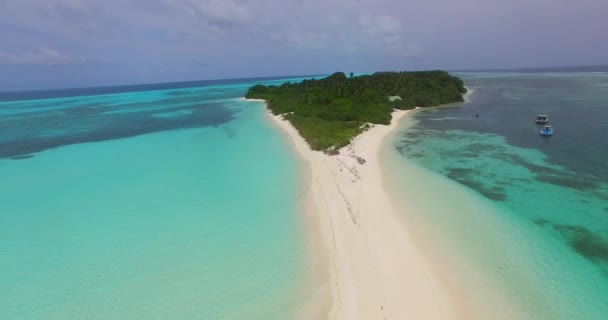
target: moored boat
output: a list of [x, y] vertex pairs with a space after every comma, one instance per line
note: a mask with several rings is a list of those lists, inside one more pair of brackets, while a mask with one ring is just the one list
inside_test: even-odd
[[538, 115], [535, 121], [535, 123], [540, 124], [547, 124], [549, 121], [549, 119], [547, 115]]
[[544, 127], [540, 132], [541, 135], [544, 136], [551, 136], [553, 133], [553, 128], [550, 126], [544, 126]]

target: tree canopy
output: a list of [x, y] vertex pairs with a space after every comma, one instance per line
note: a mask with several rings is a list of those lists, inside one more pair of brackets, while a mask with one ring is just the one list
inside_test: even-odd
[[[329, 151], [348, 145], [352, 138], [361, 133], [366, 123], [381, 124], [390, 124], [392, 109], [412, 109], [416, 107], [428, 107], [455, 102], [463, 102], [462, 96], [466, 91], [462, 80], [443, 71], [423, 71], [419, 72], [379, 72], [372, 75], [354, 76], [338, 72], [326, 78], [305, 80], [299, 83], [285, 83], [279, 86], [256, 85], [248, 89], [246, 98], [265, 99], [272, 113], [276, 115], [283, 114], [306, 140], [313, 150]], [[398, 96], [402, 98], [391, 101], [390, 96]]]

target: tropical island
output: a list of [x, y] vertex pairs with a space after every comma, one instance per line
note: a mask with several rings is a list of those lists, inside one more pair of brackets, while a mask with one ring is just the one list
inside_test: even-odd
[[462, 95], [467, 91], [462, 80], [444, 71], [422, 71], [420, 72], [380, 72], [369, 75], [355, 76], [351, 73], [348, 78], [343, 72], [337, 72], [326, 78], [305, 80], [299, 83], [286, 83], [279, 86], [265, 86], [259, 84], [249, 88], [245, 98], [266, 100], [269, 110], [276, 115], [283, 115], [298, 131], [312, 149], [327, 152], [339, 149], [349, 144], [352, 139], [367, 129], [367, 124], [390, 124], [393, 109], [409, 110], [418, 107], [430, 107], [450, 103], [463, 101]]
[[460, 313], [458, 309], [464, 302], [449, 295], [451, 286], [429, 271], [437, 268], [443, 272], [441, 264], [426, 259], [424, 250], [415, 243], [406, 228], [401, 228], [403, 212], [414, 212], [419, 209], [407, 203], [395, 202], [384, 179], [387, 173], [382, 171], [385, 162], [395, 149], [385, 138], [399, 127], [398, 122], [412, 112], [416, 106], [427, 107], [461, 101], [466, 91], [461, 80], [442, 71], [422, 72], [387, 72], [358, 76], [335, 73], [329, 77], [273, 86], [256, 85], [250, 88], [246, 98], [263, 101], [269, 114], [267, 118], [283, 135], [301, 160], [300, 205], [308, 222], [306, 228], [311, 231], [311, 256], [316, 276], [325, 284], [303, 310], [323, 310], [323, 317], [306, 313], [296, 318], [353, 319], [477, 319]]

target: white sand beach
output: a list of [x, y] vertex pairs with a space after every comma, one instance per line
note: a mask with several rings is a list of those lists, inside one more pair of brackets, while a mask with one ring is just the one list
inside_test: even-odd
[[312, 150], [292, 125], [281, 116], [269, 115], [273, 122], [280, 127], [289, 139], [309, 170], [309, 177], [302, 200], [307, 213], [312, 219], [322, 244], [314, 247], [325, 252], [313, 252], [316, 260], [327, 260], [327, 269], [332, 300], [329, 308], [323, 298], [315, 299], [320, 303], [324, 302], [329, 313], [319, 317], [330, 319], [461, 319], [460, 304], [454, 302], [449, 289], [439, 279], [429, 263], [408, 233], [386, 191], [378, 159], [380, 147], [385, 136], [396, 127], [398, 122], [409, 111], [395, 111], [390, 126], [377, 125], [355, 138], [351, 144], [341, 150], [339, 155], [331, 156]]

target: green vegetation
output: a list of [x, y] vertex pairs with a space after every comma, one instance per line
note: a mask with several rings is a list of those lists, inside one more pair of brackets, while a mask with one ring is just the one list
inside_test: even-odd
[[[347, 145], [352, 138], [364, 131], [367, 123], [380, 124], [390, 124], [392, 109], [412, 109], [416, 107], [428, 107], [463, 101], [462, 94], [466, 92], [462, 80], [443, 71], [426, 71], [422, 72], [385, 72], [362, 76], [348, 77], [340, 71], [326, 78], [305, 80], [300, 83], [286, 83], [280, 86], [255, 85], [248, 90], [246, 97], [266, 100], [272, 113], [276, 115], [284, 114], [314, 150], [330, 151]], [[402, 99], [389, 100], [390, 96], [398, 96]]]

